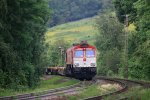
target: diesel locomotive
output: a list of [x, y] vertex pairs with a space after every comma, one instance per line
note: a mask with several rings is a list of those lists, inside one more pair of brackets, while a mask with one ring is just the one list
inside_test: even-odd
[[89, 80], [93, 78], [96, 74], [96, 65], [97, 67], [96, 60], [96, 48], [93, 46], [89, 44], [85, 41], [83, 41], [79, 44], [75, 44], [70, 48], [66, 50], [66, 58], [65, 56], [66, 63], [66, 67], [51, 67], [47, 68], [46, 73], [56, 74], [65, 75], [70, 77], [74, 77], [80, 79], [87, 79]]

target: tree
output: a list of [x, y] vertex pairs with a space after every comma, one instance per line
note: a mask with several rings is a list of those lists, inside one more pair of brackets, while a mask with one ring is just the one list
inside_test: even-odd
[[61, 39], [61, 40], [56, 41], [55, 43], [51, 44], [46, 48], [49, 50], [46, 50], [46, 54], [43, 56], [46, 56], [47, 60], [48, 60], [47, 63], [48, 66], [54, 66], [52, 67], [59, 66], [66, 66], [64, 65], [65, 63], [65, 53], [68, 47], [69, 47], [69, 43], [68, 43], [65, 41]]
[[109, 70], [113, 72], [114, 73], [118, 73], [119, 68], [119, 64], [121, 64], [121, 58], [120, 60], [121, 54], [121, 52], [123, 48], [123, 41], [124, 43], [123, 34], [124, 34], [122, 30], [123, 30], [123, 26], [118, 20], [112, 13], [106, 13], [104, 14], [99, 16], [96, 21], [96, 27], [97, 27], [99, 31], [99, 35], [98, 33], [97, 36], [95, 44], [97, 48], [100, 53], [99, 57], [98, 58], [98, 66], [100, 66], [98, 72], [99, 73], [103, 75], [106, 75]]
[[[129, 16], [133, 19], [129, 21], [135, 23], [136, 27], [136, 32], [132, 33], [129, 38], [129, 69], [130, 75], [132, 78], [145, 79], [150, 79], [150, 65], [149, 61], [150, 57], [150, 30], [149, 32], [150, 26], [150, 19], [149, 21], [150, 15], [150, 4], [149, 0], [135, 0], [125, 1], [115, 0], [115, 2], [114, 2], [116, 10], [120, 16], [125, 14], [129, 14]], [[123, 5], [120, 4], [124, 3], [123, 4]]]
[[49, 20], [49, 16], [50, 12], [49, 10], [48, 3], [44, 0], [1, 0], [0, 3], [0, 17], [1, 15], [0, 22], [0, 72], [1, 76], [3, 76], [0, 80], [0, 87], [7, 88], [21, 88], [25, 86], [29, 87], [33, 87], [34, 85], [38, 83], [40, 75], [41, 64], [40, 63], [40, 57], [42, 50], [43, 46], [42, 45], [43, 37], [44, 33], [46, 30], [47, 21]]
[[[131, 42], [130, 41], [131, 46], [134, 45], [135, 45], [133, 49], [133, 47], [129, 47], [132, 48], [132, 51], [130, 52], [131, 56], [131, 62], [130, 60], [131, 64], [131, 70], [129, 71], [133, 72], [131, 74], [132, 77], [137, 78], [150, 79], [150, 61], [149, 63], [150, 55], [150, 30], [149, 32], [150, 26], [150, 19], [149, 21], [150, 15], [150, 5], [148, 1], [146, 0], [140, 1], [142, 0], [138, 0], [134, 5], [135, 9], [137, 9], [137, 18], [136, 23], [137, 27], [137, 31], [133, 36]], [[136, 69], [136, 73], [135, 71]]]
[[[50, 0], [49, 4], [51, 9], [53, 10], [52, 19], [50, 25], [51, 26], [55, 26], [55, 25], [64, 23], [77, 20], [84, 18], [91, 17], [97, 14], [100, 9], [102, 9], [102, 1], [100, 0]], [[106, 1], [110, 1], [112, 0], [108, 0]]]
[[116, 10], [117, 17], [119, 18], [120, 22], [124, 23], [124, 17], [122, 17], [126, 14], [130, 15], [129, 16], [129, 21], [132, 22], [136, 19], [136, 9], [135, 9], [133, 4], [138, 0], [113, 0], [114, 5]]

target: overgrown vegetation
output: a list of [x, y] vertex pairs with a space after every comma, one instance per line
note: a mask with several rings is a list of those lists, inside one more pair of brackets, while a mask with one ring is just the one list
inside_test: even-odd
[[44, 80], [46, 79], [42, 79], [42, 81], [36, 86], [38, 87], [34, 89], [32, 88], [28, 89], [30, 88], [23, 89], [25, 90], [20, 90], [16, 91], [11, 89], [0, 89], [0, 96], [8, 96], [20, 94], [27, 93], [40, 92], [46, 90], [58, 88], [67, 86], [75, 84], [80, 81], [73, 79], [67, 79], [66, 77], [58, 76], [52, 76], [52, 78], [48, 79]]
[[[129, 16], [129, 24], [128, 31], [126, 31], [128, 35], [129, 40], [128, 42], [129, 44], [127, 50], [128, 48], [128, 63], [129, 73], [128, 73], [130, 78], [145, 79], [150, 79], [150, 61], [149, 63], [150, 55], [150, 30], [149, 32], [150, 26], [150, 21], [148, 20], [150, 17], [150, 4], [148, 0], [126, 0], [128, 1], [121, 0], [123, 1], [117, 0], [113, 0], [115, 7], [117, 16], [116, 18], [115, 14], [109, 14], [113, 12], [106, 12], [97, 19], [96, 23], [97, 23], [96, 27], [98, 28], [99, 32], [95, 44], [98, 49], [100, 53], [100, 55], [98, 59], [98, 69], [98, 73], [102, 75], [111, 75], [121, 73], [118, 75], [122, 76], [125, 71], [123, 70], [125, 67], [125, 56], [124, 52], [125, 46], [125, 38], [126, 38], [124, 33], [126, 29], [123, 26], [125, 18], [125, 14]], [[134, 26], [133, 29], [132, 31], [131, 26]]]
[[46, 59], [45, 62], [47, 66], [54, 67], [59, 66], [64, 67], [66, 65], [65, 62], [65, 53], [67, 49], [72, 45], [64, 40], [60, 40], [62, 39], [58, 40], [53, 43], [46, 43], [47, 45], [47, 50], [46, 48], [45, 52], [43, 56], [45, 56]]
[[99, 34], [97, 34], [96, 39], [95, 46], [96, 44], [97, 49], [100, 53], [98, 57], [97, 64], [98, 62], [98, 74], [103, 75], [107, 75], [118, 74], [119, 70], [119, 66], [121, 63], [121, 58], [123, 47], [124, 40], [123, 38], [124, 32], [122, 31], [123, 29], [123, 25], [120, 23], [119, 22], [114, 13], [110, 13], [111, 12], [107, 13], [103, 13], [105, 14], [99, 16], [96, 21], [96, 26], [99, 32]]
[[39, 78], [41, 74], [42, 64], [40, 60], [41, 59], [40, 57], [43, 50], [43, 37], [44, 33], [46, 30], [46, 26], [49, 19], [50, 13], [48, 5], [48, 2], [45, 0], [0, 0], [0, 52], [0, 88], [1, 88], [22, 89], [36, 86], [36, 85], [40, 79]]
[[[131, 33], [130, 37], [129, 38], [129, 58], [128, 63], [129, 61], [129, 73], [130, 77], [141, 79], [150, 79], [150, 61], [149, 63], [150, 57], [150, 19], [149, 21], [150, 15], [150, 4], [149, 0], [131, 0], [126, 1], [114, 0], [115, 7], [118, 13], [116, 14], [122, 18], [124, 17], [120, 15], [123, 15], [128, 14], [130, 19], [129, 23], [134, 23], [137, 28], [136, 27], [136, 32]], [[119, 12], [122, 11], [123, 9], [123, 12]], [[128, 6], [129, 4], [130, 6], [130, 7]], [[123, 4], [124, 6], [121, 5]], [[134, 10], [134, 14], [133, 12]]]
[[128, 98], [128, 100], [148, 100], [150, 97], [149, 93], [150, 95], [150, 89], [143, 89], [143, 88], [139, 86], [135, 86], [137, 87], [130, 88], [128, 91], [121, 94], [110, 96], [109, 96], [103, 99], [106, 100], [114, 100], [124, 98]]
[[83, 99], [87, 98], [101, 95], [115, 91], [116, 91], [117, 87], [115, 84], [113, 84], [109, 85], [111, 84], [103, 85], [94, 84], [92, 85], [85, 89], [84, 88], [82, 92], [81, 90], [81, 93], [71, 96], [66, 97], [70, 100], [74, 100]]

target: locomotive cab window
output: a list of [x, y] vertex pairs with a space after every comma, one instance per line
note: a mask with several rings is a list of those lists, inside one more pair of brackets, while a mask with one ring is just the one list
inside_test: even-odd
[[84, 55], [84, 54], [83, 50], [76, 50], [75, 53], [75, 57], [83, 57]]
[[94, 57], [95, 55], [95, 54], [94, 50], [86, 50], [86, 57]]

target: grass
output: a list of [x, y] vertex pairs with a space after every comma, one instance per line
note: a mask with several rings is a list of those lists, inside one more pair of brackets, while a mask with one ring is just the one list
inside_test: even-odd
[[67, 86], [72, 85], [80, 81], [74, 79], [70, 79], [66, 81], [62, 81], [66, 78], [65, 77], [59, 76], [55, 76], [51, 78], [50, 79], [41, 81], [39, 85], [34, 89], [32, 89], [26, 88], [28, 89], [18, 91], [12, 90], [8, 89], [10, 90], [5, 89], [7, 90], [4, 89], [0, 89], [0, 96], [8, 96], [22, 94], [27, 93], [38, 92], [46, 90], [58, 88]]
[[149, 100], [150, 98], [150, 89], [145, 89], [137, 88], [133, 88], [132, 90], [127, 93], [123, 95], [120, 96], [125, 97], [130, 97], [130, 99], [128, 100]]
[[111, 96], [104, 99], [105, 100], [115, 100], [121, 98], [128, 97], [129, 99], [127, 100], [149, 100], [150, 96], [150, 89], [143, 89], [142, 87], [138, 86], [137, 87], [131, 88], [128, 90], [128, 92], [123, 93], [119, 95]]
[[[89, 88], [83, 90], [80, 94], [69, 96], [67, 96], [68, 100], [76, 100], [83, 99], [96, 96], [104, 94], [109, 93], [116, 90], [116, 85], [107, 85], [103, 86], [93, 85], [91, 86], [89, 86]], [[143, 89], [142, 87], [138, 86], [137, 87], [131, 88], [130, 87], [129, 91], [122, 94], [114, 95], [116, 96], [110, 96], [103, 99], [105, 100], [116, 100], [120, 98], [129, 97], [129, 100], [149, 100], [150, 96], [150, 89]]]
[[138, 93], [139, 97], [141, 97], [141, 100], [145, 100], [150, 99], [150, 89], [146, 89], [144, 90], [143, 90]]
[[107, 85], [100, 85], [100, 86], [96, 84], [95, 84], [91, 86], [90, 86], [86, 89], [85, 89], [79, 94], [66, 97], [70, 100], [76, 100], [83, 99], [91, 97], [97, 96], [108, 93], [112, 91], [115, 91], [116, 89], [116, 85], [110, 85], [107, 87], [106, 88]]
[[68, 96], [68, 99], [71, 100], [76, 100], [85, 98], [98, 95], [102, 92], [98, 89], [97, 90], [97, 86], [95, 85], [93, 85], [88, 88], [84, 90], [82, 90], [84, 91], [79, 94], [71, 96]]
[[97, 31], [94, 26], [95, 22], [95, 17], [91, 17], [93, 18], [88, 18], [73, 22], [71, 22], [64, 24], [53, 27], [49, 29], [48, 30], [45, 36], [46, 42], [49, 43], [53, 43], [57, 41], [58, 40], [62, 40], [62, 39], [67, 41], [68, 42], [72, 43], [77, 42], [77, 43], [82, 41], [83, 40], [87, 40], [90, 44], [94, 44], [95, 39], [95, 35], [97, 32]]

